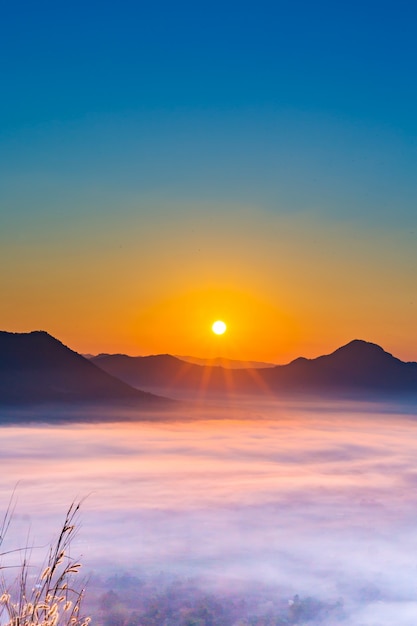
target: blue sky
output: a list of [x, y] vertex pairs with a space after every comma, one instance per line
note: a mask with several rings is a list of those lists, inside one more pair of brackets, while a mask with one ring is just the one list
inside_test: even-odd
[[[235, 237], [232, 218], [247, 210], [268, 237], [271, 219], [305, 217], [314, 239], [327, 227], [379, 240], [378, 250], [369, 252], [373, 263], [382, 262], [378, 289], [383, 289], [384, 253], [391, 232], [400, 274], [417, 258], [412, 252], [417, 231], [416, 188], [417, 142], [417, 100], [415, 28], [417, 9], [411, 2], [353, 2], [344, 4], [331, 2], [170, 2], [148, 3], [122, 1], [97, 3], [15, 2], [3, 7], [1, 24], [2, 94], [0, 101], [0, 240], [4, 245], [2, 267], [20, 267], [40, 260], [49, 244], [70, 240], [73, 250], [78, 250], [87, 231], [93, 256], [107, 254], [98, 233], [118, 231], [120, 241], [131, 236], [133, 222], [140, 220], [144, 231], [160, 226], [171, 233], [172, 258], [176, 257], [185, 230], [199, 242], [207, 237], [207, 217], [222, 221], [230, 240]], [[329, 236], [321, 252], [331, 260], [333, 245]], [[167, 238], [155, 241], [155, 254], [167, 244]], [[213, 225], [211, 246], [215, 255], [217, 234]], [[55, 260], [65, 268], [69, 259]], [[250, 241], [252, 226], [248, 226], [246, 237]], [[24, 287], [16, 277], [15, 289]], [[410, 286], [403, 298], [410, 300]]]
[[[24, 175], [43, 168], [59, 177], [62, 172], [71, 184], [105, 173], [108, 184], [143, 187], [143, 181], [149, 179], [147, 186], [172, 195], [176, 183], [184, 195], [206, 194], [205, 180], [215, 196], [239, 197], [238, 187], [248, 182], [256, 201], [276, 209], [285, 204], [288, 209], [330, 203], [333, 211], [343, 210], [333, 196], [335, 187], [347, 197], [345, 210], [369, 214], [389, 213], [389, 208], [411, 216], [415, 189], [417, 84], [413, 77], [416, 59], [414, 32], [416, 9], [412, 3], [329, 3], [325, 2], [199, 3], [75, 2], [65, 6], [51, 2], [29, 3], [10, 3], [3, 12], [2, 45], [3, 53], [1, 115], [2, 165]], [[304, 191], [300, 193], [299, 174], [305, 179]], [[391, 207], [398, 194], [400, 206]], [[283, 203], [278, 197], [284, 187]]]
[[15, 2], [4, 7], [2, 20], [3, 82], [8, 98], [2, 100], [2, 120], [12, 128], [57, 120], [70, 120], [93, 114], [186, 110], [207, 110], [228, 111], [243, 107], [306, 111], [375, 122], [408, 133], [415, 128], [415, 109], [416, 85], [412, 78], [416, 57], [414, 38], [416, 9], [411, 2], [352, 2], [348, 4], [329, 2], [212, 2], [208, 3], [174, 2], [147, 3], [129, 2], [72, 2], [69, 6], [51, 2]]

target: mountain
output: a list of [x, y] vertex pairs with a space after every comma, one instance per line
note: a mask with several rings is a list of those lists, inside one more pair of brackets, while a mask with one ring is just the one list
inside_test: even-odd
[[350, 390], [383, 393], [417, 393], [417, 363], [405, 363], [384, 350], [378, 345], [361, 340], [354, 340], [346, 345], [339, 348], [330, 354], [311, 359], [299, 358], [284, 366], [279, 366], [265, 372], [265, 382], [273, 388], [281, 388], [290, 387], [296, 389], [313, 390], [332, 390], [341, 392]]
[[131, 357], [123, 355], [100, 355], [91, 360], [107, 372], [134, 386], [145, 389], [173, 395], [182, 391], [199, 390], [211, 392], [260, 393], [292, 393], [352, 395], [368, 395], [417, 394], [417, 363], [405, 363], [385, 351], [378, 345], [360, 340], [355, 340], [329, 354], [313, 359], [299, 358], [286, 365], [264, 368], [229, 369], [217, 366], [204, 366], [188, 363], [169, 355], [156, 355], [145, 357]]
[[206, 366], [190, 363], [168, 354], [161, 354], [142, 357], [132, 357], [124, 355], [100, 355], [91, 359], [94, 363], [110, 374], [117, 377], [133, 386], [174, 397], [184, 392], [210, 391], [220, 393], [232, 391], [239, 393], [247, 391], [256, 392], [260, 390], [256, 384], [254, 387], [254, 380], [259, 381], [258, 373], [266, 370], [253, 368], [243, 369], [233, 369], [216, 366]]
[[133, 386], [137, 387], [141, 385], [146, 389], [156, 391], [163, 389], [174, 389], [178, 387], [191, 389], [198, 388], [204, 375], [205, 370], [222, 370], [224, 368], [200, 366], [185, 362], [178, 358], [168, 354], [152, 355], [144, 357], [133, 357], [121, 354], [110, 355], [102, 354], [90, 359], [93, 363], [108, 373]]
[[229, 369], [250, 369], [254, 368], [258, 369], [265, 368], [274, 367], [274, 364], [270, 363], [255, 361], [245, 361], [225, 358], [221, 357], [209, 358], [201, 358], [190, 356], [186, 356], [174, 355], [181, 360], [190, 363], [205, 366], [218, 366]]
[[163, 403], [163, 399], [131, 387], [100, 369], [93, 363], [67, 347], [46, 332], [38, 331], [27, 333], [12, 333], [0, 331], [0, 405], [22, 405], [45, 403], [65, 403], [124, 404], [151, 407]]

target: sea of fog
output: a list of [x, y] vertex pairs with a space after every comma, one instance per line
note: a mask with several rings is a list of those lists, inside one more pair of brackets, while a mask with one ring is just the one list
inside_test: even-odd
[[[342, 598], [344, 611], [338, 622], [351, 626], [415, 626], [417, 619], [417, 413], [386, 404], [257, 402], [218, 407], [179, 408], [176, 413], [143, 421], [117, 422], [118, 416], [106, 414], [106, 423], [100, 423], [100, 414], [87, 423], [6, 425], [0, 428], [1, 444], [0, 503], [4, 512], [15, 488], [13, 518], [2, 547], [4, 551], [30, 542], [33, 559], [57, 534], [70, 502], [82, 499], [80, 528], [71, 552], [81, 558], [86, 570], [105, 577], [120, 571], [137, 576], [154, 576], [161, 572], [176, 579], [199, 581], [214, 593], [263, 587], [273, 595], [289, 599], [296, 594], [332, 604]], [[19, 560], [19, 554], [11, 554], [8, 561]]]

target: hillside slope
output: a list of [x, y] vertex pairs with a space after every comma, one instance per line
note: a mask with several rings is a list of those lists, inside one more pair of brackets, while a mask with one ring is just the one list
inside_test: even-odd
[[105, 372], [90, 361], [67, 347], [46, 332], [38, 331], [27, 333], [11, 333], [0, 331], [0, 405], [51, 403], [93, 403], [97, 404], [108, 403], [112, 404], [155, 405], [163, 400], [151, 394], [132, 388], [122, 381]]

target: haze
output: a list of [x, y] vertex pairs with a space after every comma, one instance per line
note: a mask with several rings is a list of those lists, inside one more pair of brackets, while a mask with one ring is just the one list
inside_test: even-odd
[[11, 496], [11, 485], [17, 484], [17, 504], [13, 524], [6, 539], [8, 548], [26, 539], [29, 528], [35, 546], [51, 541], [70, 500], [87, 496], [82, 508], [82, 527], [75, 547], [88, 569], [108, 574], [123, 571], [150, 576], [160, 571], [183, 580], [190, 577], [225, 590], [264, 584], [272, 594], [290, 598], [295, 593], [331, 602], [343, 597], [348, 624], [412, 625], [417, 609], [414, 547], [417, 537], [415, 514], [417, 502], [415, 460], [417, 452], [416, 424], [412, 408], [363, 403], [257, 402], [224, 406], [223, 410], [186, 409], [171, 417], [161, 415], [153, 421], [118, 422], [114, 413], [114, 423], [2, 427], [2, 457], [9, 471], [0, 473], [1, 504], [4, 509]]

